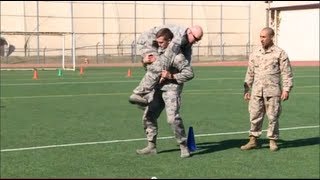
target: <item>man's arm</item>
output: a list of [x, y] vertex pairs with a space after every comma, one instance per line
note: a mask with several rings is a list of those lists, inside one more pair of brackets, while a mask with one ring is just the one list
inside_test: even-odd
[[251, 55], [250, 55], [248, 63], [248, 65], [245, 77], [244, 84], [244, 100], [249, 101], [250, 99], [250, 90], [252, 86], [254, 79], [254, 62], [253, 57], [255, 56]]
[[289, 97], [289, 93], [291, 90], [293, 86], [293, 75], [291, 65], [287, 54], [283, 51], [282, 51], [280, 55], [280, 59], [279, 64], [280, 62], [280, 67], [282, 78], [282, 86], [283, 86], [282, 90], [281, 99], [284, 101], [288, 99]]
[[172, 65], [178, 72], [174, 74], [173, 73], [166, 70], [163, 71], [161, 75], [162, 75], [163, 78], [167, 79], [174, 80], [179, 84], [181, 84], [190, 80], [194, 78], [194, 74], [193, 70], [188, 61], [184, 56], [184, 55], [180, 53], [176, 56]]

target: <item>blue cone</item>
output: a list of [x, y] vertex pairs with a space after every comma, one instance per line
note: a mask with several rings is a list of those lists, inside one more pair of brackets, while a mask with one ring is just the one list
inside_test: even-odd
[[197, 149], [196, 146], [194, 134], [193, 129], [193, 127], [189, 127], [189, 129], [187, 141], [187, 145], [190, 151], [192, 152], [196, 150]]

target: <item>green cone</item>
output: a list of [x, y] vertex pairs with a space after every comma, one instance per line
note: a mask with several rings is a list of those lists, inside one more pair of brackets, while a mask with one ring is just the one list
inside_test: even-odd
[[62, 70], [60, 69], [58, 69], [58, 77], [62, 77], [63, 73], [62, 75]]

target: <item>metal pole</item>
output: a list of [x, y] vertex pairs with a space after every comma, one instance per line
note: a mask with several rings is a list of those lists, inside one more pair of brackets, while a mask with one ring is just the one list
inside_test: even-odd
[[99, 43], [100, 43], [99, 41], [96, 45], [96, 62], [98, 65], [98, 57], [99, 59], [98, 55]]
[[[72, 36], [72, 51], [75, 52], [75, 34], [73, 31]], [[73, 71], [75, 71], [75, 53], [73, 53], [72, 57], [73, 67]]]
[[[23, 5], [24, 19], [24, 31], [27, 32], [27, 28], [26, 15], [26, 7], [25, 3], [27, 2], [23, 1]], [[24, 43], [26, 46], [27, 48], [27, 44], [28, 38], [25, 34], [24, 39], [25, 40]], [[24, 51], [24, 55], [26, 58], [27, 54], [27, 50], [25, 47]]]
[[43, 61], [45, 65], [46, 57], [46, 48], [48, 47], [45, 47], [43, 51], [43, 53], [44, 61]]
[[193, 27], [193, 2], [191, 2], [191, 24]]
[[[1, 10], [1, 5], [2, 1], [0, 1], [0, 33], [2, 28], [1, 27], [1, 21], [2, 17]], [[1, 38], [1, 33], [0, 36]]]
[[136, 40], [137, 28], [136, 30], [137, 26], [136, 28], [137, 21], [136, 10], [137, 12], [136, 7], [137, 9], [136, 5], [136, 1], [134, 1], [134, 46], [135, 44], [134, 50], [135, 54], [134, 52], [134, 61], [132, 62], [136, 62], [137, 56], [136, 58], [137, 54], [136, 56], [137, 53], [136, 44]]
[[223, 7], [221, 3], [220, 8], [220, 60], [224, 59], [223, 58], [222, 55], [223, 57], [223, 46], [222, 48], [223, 44], [223, 39], [222, 35], [223, 27], [222, 28], [223, 24], [222, 20], [223, 16]]
[[278, 22], [279, 24], [278, 19], [278, 14], [279, 16], [278, 11], [279, 10], [276, 10], [274, 11], [275, 15], [275, 22], [274, 29], [275, 33], [274, 38], [274, 42], [277, 46], [278, 37], [277, 39], [278, 35]]
[[74, 26], [73, 11], [73, 1], [70, 1], [70, 9], [71, 23], [71, 27], [72, 39], [72, 44], [71, 42], [72, 47], [71, 54], [72, 60], [75, 56], [75, 47], [74, 49], [75, 45], [75, 40], [73, 39], [75, 39], [74, 35], [75, 37], [74, 30]]
[[[2, 30], [1, 25], [1, 21], [2, 17], [1, 10], [1, 5], [2, 1], [0, 1], [0, 32], [1, 32], [1, 28]], [[0, 54], [0, 60], [2, 61], [3, 58]], [[0, 37], [1, 37], [1, 33], [0, 33]], [[5, 51], [4, 54], [5, 56]], [[7, 62], [8, 64], [8, 59]]]
[[40, 42], [39, 37], [39, 1], [36, 2], [37, 6], [37, 56], [38, 64], [40, 64], [40, 46], [39, 48], [40, 44], [39, 40]]
[[[103, 20], [102, 22], [103, 24], [103, 28], [102, 32], [103, 30], [102, 37], [102, 41], [103, 55], [103, 61], [105, 64], [105, 5], [103, 0], [102, 3], [102, 14], [103, 18], [102, 16]], [[98, 61], [97, 62], [98, 64]]]
[[65, 63], [64, 65], [65, 61], [65, 34], [63, 34], [62, 37], [62, 67], [63, 71], [65, 68]]
[[163, 21], [163, 25], [165, 25], [165, 16], [166, 18], [165, 13], [165, 1], [163, 1], [163, 9], [162, 7], [163, 11], [163, 17], [162, 15]]
[[268, 7], [266, 11], [266, 27], [269, 27], [269, 23], [270, 9], [270, 1], [265, 1], [268, 3]]
[[[0, 32], [1, 32], [1, 28], [2, 30], [1, 25], [1, 21], [2, 17], [1, 10], [1, 5], [2, 1], [0, 1]], [[0, 54], [0, 61], [2, 61], [2, 56]], [[0, 37], [1, 37], [1, 33], [0, 33]]]
[[249, 4], [248, 11], [249, 20], [248, 21], [248, 45], [249, 45], [248, 49], [248, 53], [252, 52], [251, 51], [251, 27], [250, 29], [251, 25], [251, 4]]

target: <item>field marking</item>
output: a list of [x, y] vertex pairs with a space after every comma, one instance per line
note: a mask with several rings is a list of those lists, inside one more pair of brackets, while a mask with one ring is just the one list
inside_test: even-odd
[[[0, 97], [1, 100], [14, 99], [25, 99], [44, 98], [59, 98], [74, 97], [93, 96], [105, 96], [124, 95], [130, 95], [131, 92], [120, 92], [118, 93], [101, 93], [85, 94], [81, 94], [57, 95], [53, 95], [33, 96], [20, 96], [4, 97]], [[183, 94], [196, 95], [208, 95], [212, 94], [227, 95], [241, 95], [244, 93], [242, 92], [225, 92], [223, 91], [239, 90], [237, 89], [219, 89], [215, 90], [185, 90]], [[319, 93], [317, 92], [294, 92], [291, 94], [310, 95], [319, 95]]]
[[78, 84], [91, 84], [108, 83], [122, 83], [127, 82], [131, 83], [136, 82], [140, 82], [140, 80], [123, 80], [115, 81], [109, 80], [111, 81], [91, 81], [77, 82], [73, 81], [65, 82], [61, 82], [45, 83], [40, 83], [42, 82], [36, 83], [25, 83], [9, 84], [5, 84], [1, 83], [0, 85], [3, 86], [26, 86], [43, 85], [60, 85], [71, 84], [69, 85]]
[[[65, 82], [52, 82], [46, 83], [42, 82], [34, 83], [15, 83], [11, 84], [5, 83], [0, 82], [0, 86], [26, 86], [45, 85], [54, 85], [77, 84], [90, 84], [109, 83], [127, 83], [140, 82], [140, 79], [136, 80], [130, 79], [132, 80], [121, 80], [113, 81], [115, 80], [99, 81], [91, 81], [77, 82], [73, 81]], [[245, 78], [235, 77], [229, 77], [223, 78], [224, 77], [220, 77], [216, 78], [198, 78], [194, 80], [198, 81], [202, 81], [217, 80], [242, 80]], [[298, 77], [293, 77], [296, 78], [319, 78], [320, 76], [296, 76]]]
[[[33, 96], [20, 96], [4, 97], [0, 97], [1, 100], [14, 99], [25, 99], [44, 98], [59, 98], [74, 97], [93, 96], [105, 96], [124, 95], [130, 95], [131, 92], [120, 92], [118, 93], [104, 93], [84, 94], [79, 94], [59, 95], [53, 95]], [[219, 89], [217, 90], [185, 90], [183, 94], [196, 95], [208, 95], [212, 94], [227, 95], [241, 95], [244, 93], [242, 92], [225, 92], [223, 91], [235, 90], [237, 89]], [[319, 95], [319, 93], [317, 92], [295, 92], [291, 94], [310, 95]]]
[[64, 95], [52, 95], [36, 96], [21, 96], [5, 97], [0, 97], [0, 99], [4, 99], [2, 100], [9, 99], [25, 99], [42, 98], [58, 98], [73, 97], [90, 96], [106, 96], [123, 95], [130, 95], [130, 92], [125, 92], [127, 93], [103, 93], [87, 94], [78, 94], [74, 95], [76, 94]]
[[[22, 151], [26, 150], [43, 149], [53, 148], [62, 147], [78, 146], [82, 145], [86, 145], [105, 144], [115, 143], [124, 142], [143, 141], [147, 140], [145, 139], [147, 138], [135, 138], [137, 139], [132, 139], [116, 140], [104, 141], [92, 142], [76, 143], [66, 144], [54, 145], [40, 146], [21, 148], [5, 149], [1, 149], [1, 152], [5, 152]], [[195, 135], [195, 137], [201, 137], [214, 136], [227, 135], [244, 134], [250, 132], [248, 131], [241, 131], [237, 132], [231, 132], [221, 133], [201, 134]], [[296, 127], [284, 128], [280, 128], [281, 131], [290, 130], [302, 129], [319, 128], [319, 125], [315, 126], [304, 126]], [[169, 136], [165, 137], [158, 137], [158, 139], [172, 139], [175, 137], [173, 136]], [[263, 130], [263, 132], [266, 132], [268, 130]]]

